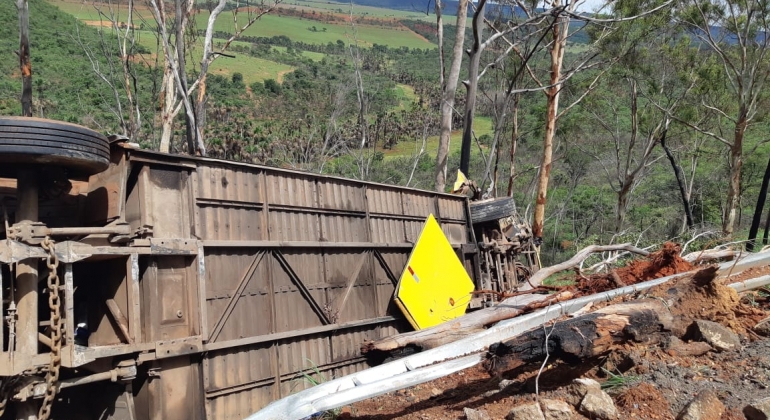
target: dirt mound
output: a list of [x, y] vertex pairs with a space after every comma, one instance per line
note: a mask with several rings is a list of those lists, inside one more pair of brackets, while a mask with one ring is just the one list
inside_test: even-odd
[[587, 294], [593, 294], [621, 287], [689, 271], [695, 269], [692, 265], [680, 257], [681, 246], [667, 241], [660, 250], [651, 254], [647, 258], [635, 260], [625, 266], [614, 270], [607, 274], [599, 274], [580, 278], [577, 287], [580, 292]]
[[618, 408], [622, 413], [631, 418], [650, 419], [674, 420], [670, 406], [664, 395], [654, 386], [647, 382], [643, 382], [626, 390], [616, 397], [616, 403]]
[[745, 333], [745, 326], [737, 320], [736, 311], [741, 305], [739, 296], [735, 290], [722, 284], [716, 280], [717, 266], [712, 266], [702, 269], [691, 276], [683, 277], [652, 288], [645, 294], [650, 297], [661, 299], [666, 302], [667, 306], [681, 328], [685, 328], [696, 319], [711, 320], [730, 328], [739, 333]]

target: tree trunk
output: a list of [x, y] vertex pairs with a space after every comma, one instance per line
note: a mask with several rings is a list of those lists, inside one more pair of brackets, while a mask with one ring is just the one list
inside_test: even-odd
[[18, 53], [22, 83], [21, 104], [23, 116], [30, 117], [33, 115], [32, 104], [32, 74], [30, 56], [29, 29], [29, 9], [27, 0], [17, 0], [16, 5], [18, 10], [19, 28], [19, 49]]
[[[127, 5], [127, 9], [126, 31], [121, 41], [120, 51], [123, 74], [123, 82], [127, 100], [127, 107], [129, 111], [129, 120], [124, 133], [129, 139], [134, 139], [137, 134], [140, 117], [138, 109], [138, 104], [135, 104], [132, 87], [131, 60], [130, 60], [135, 41], [133, 23], [134, 0], [128, 0]], [[120, 31], [119, 25], [115, 24], [116, 31]], [[131, 38], [131, 43], [128, 47], [129, 33]]]
[[742, 145], [747, 124], [745, 116], [745, 112], [741, 112], [738, 122], [736, 125], [733, 144], [730, 149], [730, 178], [728, 188], [725, 212], [723, 220], [723, 234], [730, 236], [734, 231], [736, 213], [739, 203], [741, 174], [742, 166]]
[[159, 151], [163, 153], [170, 153], [170, 147], [173, 131], [173, 124], [176, 114], [173, 108], [177, 91], [176, 87], [175, 74], [169, 63], [165, 63], [161, 94], [161, 137]]
[[517, 147], [518, 133], [518, 122], [519, 96], [517, 93], [514, 98], [512, 117], [512, 123], [511, 146], [509, 157], [510, 164], [507, 196], [512, 198], [513, 192], [513, 184], [515, 176], [515, 168], [514, 159]]
[[[667, 132], [665, 128], [662, 134], [660, 142], [672, 166], [676, 178], [680, 193], [685, 214], [687, 225], [689, 229], [694, 229], [694, 223], [687, 192], [685, 186], [685, 180], [681, 168], [676, 161], [673, 155], [665, 143]], [[768, 171], [770, 171], [770, 161], [768, 164]]]
[[[467, 18], [467, 0], [459, 0], [456, 24], [457, 31], [452, 54], [452, 60], [449, 72], [445, 80], [445, 85], [442, 84], [441, 118], [440, 135], [436, 161], [436, 183], [435, 187], [437, 191], [444, 192], [446, 185], [448, 154], [452, 128], [452, 113], [454, 112], [455, 98], [463, 56], [463, 49], [465, 34], [465, 29]], [[443, 46], [443, 21], [441, 24], [440, 41]], [[441, 62], [442, 64], [441, 74], [443, 74], [443, 48], [441, 52], [442, 56]]]
[[616, 304], [576, 318], [557, 322], [551, 327], [537, 328], [512, 340], [491, 345], [484, 365], [490, 372], [501, 373], [531, 363], [545, 359], [583, 360], [603, 355], [629, 342], [642, 342], [648, 344], [659, 342], [670, 333], [674, 320], [668, 309], [666, 303], [655, 299], [648, 299], [633, 302]]
[[[536, 202], [532, 227], [533, 237], [537, 239], [542, 239], [543, 233], [547, 195], [547, 191], [550, 175], [552, 160], [553, 141], [555, 134], [561, 86], [561, 72], [567, 35], [565, 22], [569, 23], [569, 19], [560, 15], [553, 27], [553, 45], [551, 49], [551, 72], [550, 83], [551, 87], [546, 90], [547, 104], [546, 123], [542, 158], [538, 178]], [[552, 7], [561, 7], [561, 0], [553, 0]]]
[[470, 55], [469, 72], [469, 77], [466, 95], [466, 101], [464, 115], [464, 123], [461, 150], [460, 169], [465, 175], [469, 176], [469, 167], [472, 137], [473, 123], [475, 111], [476, 98], [478, 83], [478, 72], [480, 63], [481, 47], [484, 23], [484, 16], [486, 0], [480, 0], [477, 11], [474, 15], [472, 23], [474, 40]]
[[769, 160], [764, 174], [759, 194], [752, 221], [746, 246], [747, 251], [753, 251], [762, 216], [764, 205], [766, 201], [768, 186], [770, 183], [770, 160]]
[[[188, 89], [186, 70], [185, 63], [186, 58], [185, 49], [185, 41], [184, 37], [185, 29], [183, 23], [183, 9], [182, 2], [186, 0], [175, 0], [175, 28], [176, 30], [175, 37], [177, 57], [176, 56], [178, 72], [177, 76], [184, 92], [182, 95], [185, 95]], [[196, 154], [196, 143], [195, 134], [196, 128], [195, 121], [190, 112], [186, 112], [186, 116], [185, 120], [186, 126], [186, 136], [188, 147], [188, 153], [193, 156]]]

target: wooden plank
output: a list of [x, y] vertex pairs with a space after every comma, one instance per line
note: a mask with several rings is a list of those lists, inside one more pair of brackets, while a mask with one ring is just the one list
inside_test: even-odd
[[[64, 267], [65, 274], [64, 275], [64, 286], [65, 296], [64, 300], [65, 306], [65, 330], [66, 344], [74, 344], [75, 330], [74, 307], [74, 289], [72, 264], [65, 264]], [[2, 283], [0, 281], [0, 287], [2, 287]]]
[[130, 320], [129, 327], [132, 339], [136, 342], [142, 342], [141, 327], [141, 294], [139, 282], [139, 254], [131, 254], [127, 261], [128, 300], [128, 315]]
[[107, 299], [105, 302], [108, 309], [109, 309], [109, 313], [117, 324], [121, 333], [128, 344], [133, 344], [133, 340], [129, 332], [127, 319], [121, 311], [117, 303], [114, 299]]

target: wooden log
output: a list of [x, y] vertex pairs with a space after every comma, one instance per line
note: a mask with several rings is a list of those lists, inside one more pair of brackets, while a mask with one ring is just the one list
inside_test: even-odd
[[485, 367], [494, 374], [517, 368], [526, 364], [541, 361], [548, 356], [550, 360], [562, 359], [569, 361], [577, 361], [606, 354], [627, 342], [657, 343], [670, 335], [673, 318], [663, 301], [656, 299], [645, 299], [637, 301], [613, 305], [588, 314], [534, 330], [512, 340], [491, 346], [485, 361]]

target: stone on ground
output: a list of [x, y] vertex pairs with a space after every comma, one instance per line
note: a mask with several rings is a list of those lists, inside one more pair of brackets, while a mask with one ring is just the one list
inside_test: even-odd
[[541, 408], [544, 415], [545, 420], [572, 420], [575, 416], [576, 413], [571, 405], [563, 401], [551, 399], [540, 399]]
[[478, 410], [470, 408], [464, 407], [464, 413], [467, 420], [491, 420], [491, 417], [483, 410]]
[[579, 407], [579, 411], [588, 417], [603, 420], [615, 420], [618, 416], [618, 412], [611, 397], [605, 392], [600, 390], [598, 391], [591, 389], [585, 396], [581, 402]]
[[677, 418], [679, 420], [720, 420], [725, 411], [725, 407], [723, 404], [713, 392], [709, 391], [699, 393], [692, 401], [690, 401]]
[[544, 415], [538, 403], [536, 402], [533, 402], [521, 405], [520, 405], [513, 408], [509, 413], [506, 418], [508, 420], [545, 420]]
[[715, 322], [703, 320], [696, 320], [693, 325], [696, 338], [706, 342], [719, 351], [728, 351], [735, 350], [740, 348], [740, 339], [736, 333], [724, 326]]
[[752, 404], [748, 405], [743, 409], [743, 413], [747, 420], [770, 420], [770, 397], [756, 401]]

